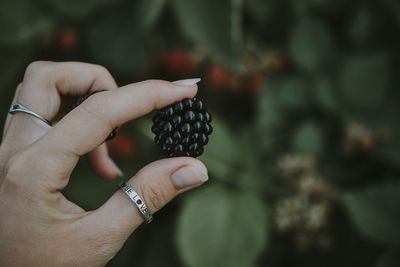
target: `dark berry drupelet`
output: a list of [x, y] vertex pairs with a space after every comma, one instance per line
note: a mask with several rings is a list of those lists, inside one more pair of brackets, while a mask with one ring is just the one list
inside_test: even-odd
[[210, 124], [212, 118], [210, 114], [206, 109], [205, 104], [200, 100], [195, 98], [193, 99], [186, 99], [182, 101], [166, 107], [163, 109], [158, 111], [153, 118], [152, 132], [156, 135], [154, 141], [162, 150], [165, 156], [170, 157], [184, 156], [197, 157], [203, 153], [204, 146], [208, 143], [208, 137], [212, 132], [212, 127]]
[[[96, 91], [89, 93], [88, 93], [78, 98], [76, 102], [71, 106], [71, 110], [74, 109], [84, 102], [87, 99], [94, 94], [97, 93], [105, 91], [106, 90], [98, 90], [100, 91]], [[114, 138], [116, 138], [115, 137], [117, 133], [117, 129], [114, 129], [109, 135], [105, 141], [108, 141]]]

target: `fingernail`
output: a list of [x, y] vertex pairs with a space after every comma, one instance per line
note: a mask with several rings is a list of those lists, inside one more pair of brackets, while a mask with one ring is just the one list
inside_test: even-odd
[[173, 81], [172, 83], [176, 85], [186, 86], [190, 86], [195, 84], [201, 81], [201, 78], [191, 78], [193, 79], [188, 79]]
[[198, 168], [191, 166], [187, 166], [179, 169], [171, 176], [171, 179], [173, 184], [177, 190], [188, 188], [190, 188], [201, 185], [202, 184], [208, 180], [208, 175], [204, 171], [199, 168]]
[[124, 177], [125, 175], [119, 167], [117, 167], [117, 175], [120, 177]]
[[114, 178], [120, 177], [124, 177], [125, 176], [123, 172], [115, 162], [113, 159], [109, 158], [108, 157], [109, 161], [109, 164], [108, 162], [110, 168], [114, 169], [115, 173], [116, 171], [116, 176]]

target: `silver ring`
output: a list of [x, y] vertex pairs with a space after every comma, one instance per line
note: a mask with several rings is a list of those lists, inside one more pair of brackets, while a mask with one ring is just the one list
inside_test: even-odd
[[144, 202], [140, 197], [133, 189], [133, 188], [129, 186], [126, 182], [121, 182], [119, 186], [122, 190], [135, 204], [143, 216], [146, 224], [150, 223], [153, 219], [152, 213], [149, 210], [146, 206]]
[[28, 114], [42, 121], [47, 124], [47, 125], [52, 126], [52, 123], [48, 120], [39, 115], [23, 105], [18, 103], [16, 103], [12, 105], [9, 111], [10, 114], [14, 114], [19, 112]]

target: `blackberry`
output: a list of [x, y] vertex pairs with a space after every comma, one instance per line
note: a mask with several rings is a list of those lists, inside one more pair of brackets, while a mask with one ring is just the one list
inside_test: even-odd
[[[96, 91], [89, 93], [88, 93], [78, 98], [76, 102], [71, 106], [71, 110], [75, 109], [77, 107], [81, 104], [92, 95], [96, 93], [102, 92], [106, 90], [98, 90], [100, 91]], [[105, 141], [108, 141], [115, 138], [117, 133], [117, 129], [114, 129], [109, 135]]]
[[208, 137], [212, 132], [212, 127], [210, 124], [212, 118], [210, 114], [206, 109], [205, 104], [199, 99], [194, 98], [192, 99], [186, 99], [182, 101], [166, 107], [158, 111], [153, 118], [153, 122], [152, 131], [155, 135], [154, 142], [162, 149], [164, 156], [169, 157], [183, 156], [198, 157], [203, 153], [204, 147], [208, 142]]

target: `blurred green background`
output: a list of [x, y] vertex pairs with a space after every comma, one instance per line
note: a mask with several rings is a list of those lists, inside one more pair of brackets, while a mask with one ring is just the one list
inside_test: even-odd
[[[400, 2], [396, 0], [355, 1], [333, 0], [136, 0], [69, 0], [0, 0], [0, 87], [1, 119], [3, 123], [16, 86], [21, 80], [27, 64], [35, 60], [82, 61], [105, 65], [120, 85], [151, 78], [173, 80], [196, 77], [202, 77], [199, 94], [207, 103], [214, 116], [214, 132], [201, 158], [208, 166], [211, 179], [204, 187], [179, 197], [157, 214], [153, 223], [142, 227], [131, 237], [109, 266], [187, 266], [192, 267], [309, 266], [400, 266], [400, 127], [399, 120]], [[153, 143], [150, 128], [150, 116], [126, 125], [109, 145], [112, 154], [127, 176], [131, 176], [144, 165], [162, 156]], [[97, 209], [115, 190], [116, 181], [105, 181], [95, 177], [86, 159], [81, 160], [64, 194], [86, 209]]]

